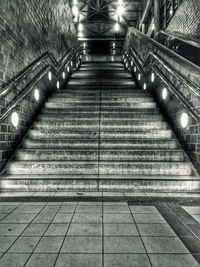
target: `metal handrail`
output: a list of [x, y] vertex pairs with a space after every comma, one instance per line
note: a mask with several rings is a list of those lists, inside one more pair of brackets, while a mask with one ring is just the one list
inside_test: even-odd
[[176, 97], [189, 112], [193, 118], [197, 121], [199, 121], [200, 119], [200, 117], [198, 113], [193, 109], [188, 104], [183, 97], [176, 89], [173, 85], [161, 72], [154, 64], [147, 64], [148, 59], [152, 56], [157, 60], [159, 60], [160, 65], [161, 64], [174, 75], [182, 80], [183, 80], [184, 84], [188, 87], [189, 90], [192, 90], [192, 94], [194, 92], [196, 96], [200, 99], [200, 95], [196, 92], [188, 85], [183, 77], [178, 74], [173, 72], [167, 65], [164, 60], [163, 60], [158, 56], [153, 53], [154, 52], [149, 52], [148, 56], [146, 58], [145, 62], [142, 62], [142, 61], [135, 51], [134, 51], [132, 47], [131, 46], [130, 50], [132, 54], [133, 55], [129, 54], [126, 50], [126, 55], [131, 57], [137, 61], [137, 65], [145, 77], [146, 76], [152, 71], [152, 67], [154, 70], [165, 84], [168, 86], [169, 91], [175, 95]]
[[3, 89], [0, 94], [0, 98], [8, 94], [13, 88], [17, 86], [17, 85], [22, 79], [26, 78], [29, 73], [33, 71], [36, 67], [40, 65], [42, 61], [46, 60], [48, 58], [50, 59], [55, 67], [59, 66], [63, 61], [68, 56], [71, 49], [68, 49], [68, 50], [65, 54], [61, 59], [60, 61], [57, 61], [54, 56], [51, 52], [47, 52], [43, 54], [29, 65], [27, 68], [18, 75], [4, 88]]
[[[70, 49], [69, 51], [68, 49], [68, 53], [58, 62], [52, 58], [53, 66], [52, 65], [48, 65], [43, 68], [32, 80], [18, 96], [12, 104], [1, 114], [0, 119], [0, 123], [4, 121], [16, 106], [31, 92], [35, 85], [49, 70], [53, 68], [53, 69], [57, 75], [60, 74], [63, 69], [68, 65], [71, 60], [76, 59], [80, 56], [81, 52], [80, 48], [74, 55], [69, 54]], [[30, 73], [30, 69], [33, 70], [33, 66], [36, 66], [41, 60], [47, 57], [47, 56], [50, 57], [54, 56], [50, 53], [45, 53], [45, 55], [43, 55], [37, 60], [37, 64], [35, 62], [29, 67], [28, 72], [26, 71], [23, 72], [23, 75], [18, 75], [22, 78], [20, 80], [24, 78], [24, 74], [26, 78], [27, 73]], [[15, 82], [8, 88], [10, 92], [11, 88], [15, 87], [16, 82]], [[57, 68], [60, 64], [61, 65], [59, 70], [58, 72]], [[19, 81], [19, 78], [16, 80]]]

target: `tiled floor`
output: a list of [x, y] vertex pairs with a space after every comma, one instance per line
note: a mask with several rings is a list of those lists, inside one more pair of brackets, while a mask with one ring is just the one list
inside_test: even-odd
[[[193, 255], [194, 255], [185, 245], [179, 233], [174, 231], [173, 224], [175, 213], [179, 214], [184, 214], [184, 220], [194, 219], [187, 212], [191, 213], [192, 216], [200, 214], [200, 205], [196, 207], [185, 206], [179, 209], [172, 205], [169, 217], [164, 204], [154, 205], [150, 203], [133, 203], [120, 200], [120, 202], [103, 202], [99, 201], [61, 202], [12, 202], [0, 201], [0, 267], [14, 267], [23, 266], [34, 267], [38, 266], [49, 267], [53, 266], [60, 267], [101, 267], [124, 267], [135, 266], [144, 267], [148, 266], [177, 267], [200, 266]], [[200, 224], [197, 222], [196, 226]]]

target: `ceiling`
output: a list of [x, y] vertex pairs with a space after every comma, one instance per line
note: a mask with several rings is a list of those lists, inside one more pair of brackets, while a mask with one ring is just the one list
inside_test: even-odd
[[[72, 10], [72, 14], [76, 13], [79, 15], [74, 15], [74, 22], [77, 27], [77, 31], [79, 40], [104, 39], [121, 39], [125, 36], [127, 28], [131, 26], [135, 27], [137, 21], [140, 4], [140, 0], [70, 0]], [[120, 5], [121, 7], [122, 5], [123, 13], [119, 16], [117, 11]], [[119, 28], [116, 32], [116, 23], [118, 23]], [[78, 13], [73, 11], [74, 5], [76, 10], [78, 10]]]

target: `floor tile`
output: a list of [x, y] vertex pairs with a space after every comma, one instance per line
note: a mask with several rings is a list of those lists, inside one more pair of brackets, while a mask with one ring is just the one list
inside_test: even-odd
[[80, 201], [78, 204], [78, 206], [101, 206], [101, 208], [103, 203], [99, 201], [100, 202], [94, 201], [95, 202], [91, 201]]
[[166, 267], [198, 267], [199, 265], [192, 255], [188, 254], [149, 254], [150, 259], [153, 265], [153, 267], [161, 267], [159, 266]]
[[46, 206], [42, 209], [41, 214], [56, 214], [58, 211], [61, 205], [49, 205], [47, 206]]
[[171, 254], [180, 253], [190, 253], [182, 242], [178, 237], [142, 237], [144, 244], [148, 253], [173, 253]]
[[81, 235], [88, 236], [101, 236], [102, 234], [102, 225], [100, 224], [94, 223], [96, 224], [87, 223], [89, 224], [82, 224], [72, 223], [69, 228], [68, 233], [68, 235], [79, 236], [83, 236]]
[[17, 238], [18, 237], [4, 236], [0, 236], [0, 252], [5, 252], [14, 242]]
[[132, 217], [131, 214], [104, 214], [104, 223], [132, 223], [134, 222]]
[[134, 219], [136, 223], [146, 223], [144, 224], [151, 223], [166, 223], [165, 219], [161, 216], [163, 215], [157, 214], [133, 214]]
[[172, 236], [176, 236], [176, 234], [169, 225], [165, 224], [137, 224], [137, 226], [142, 237], [143, 236]]
[[58, 253], [62, 244], [64, 237], [53, 237], [45, 236], [44, 238], [43, 236], [36, 248], [34, 252], [35, 253]]
[[136, 214], [138, 213], [141, 214], [139, 213], [144, 214], [142, 213], [147, 214], [145, 213], [150, 214], [159, 213], [157, 209], [153, 206], [130, 206], [132, 205], [129, 206], [132, 213], [135, 214], [136, 212]]
[[29, 254], [22, 254], [6, 253], [0, 260], [0, 267], [23, 267], [29, 256]]
[[109, 205], [114, 206], [112, 205], [120, 206], [118, 205], [123, 206], [129, 207], [128, 206], [127, 202], [121, 201], [105, 201], [107, 202], [103, 202], [103, 206], [111, 206]]
[[28, 225], [29, 224], [16, 224], [12, 223], [14, 224], [0, 224], [0, 235], [7, 236], [19, 236]]
[[2, 223], [29, 223], [35, 218], [36, 214], [11, 214], [13, 213], [10, 214], [5, 218], [0, 222]]
[[129, 206], [119, 205], [105, 205], [103, 208], [103, 212], [106, 213], [110, 214], [114, 213], [118, 214], [125, 213], [130, 213], [130, 211], [128, 207]]
[[14, 213], [20, 213], [24, 214], [29, 213], [27, 214], [32, 213], [39, 213], [42, 209], [43, 207], [40, 205], [22, 205], [18, 207], [14, 210], [13, 214]]
[[46, 230], [48, 226], [48, 224], [37, 224], [33, 223], [31, 224], [30, 224], [22, 234], [22, 236], [42, 236]]
[[26, 267], [53, 267], [57, 256], [57, 254], [32, 254], [26, 265]]
[[74, 201], [64, 201], [62, 204], [62, 206], [66, 206], [67, 205], [72, 206], [76, 206], [78, 202]]
[[63, 244], [61, 252], [74, 253], [101, 253], [102, 251], [102, 238], [100, 237], [85, 237], [67, 236]]
[[50, 224], [46, 232], [45, 231], [45, 236], [64, 236], [66, 233], [68, 229], [69, 225], [68, 223], [64, 224]]
[[57, 214], [54, 218], [52, 222], [53, 223], [69, 223], [71, 221], [73, 214], [71, 213], [59, 213], [61, 214]]
[[68, 206], [70, 205], [62, 205], [58, 212], [59, 213], [73, 213], [76, 207], [76, 205]]
[[95, 214], [89, 213], [91, 214], [86, 214], [76, 213], [73, 218], [72, 222], [75, 223], [75, 222], [82, 223], [101, 223], [102, 221], [102, 215], [100, 214]]
[[145, 253], [145, 249], [144, 248], [141, 240], [140, 237], [104, 237], [104, 253]]
[[40, 238], [41, 237], [19, 237], [14, 243], [9, 250], [9, 252], [20, 253], [31, 253], [34, 249], [38, 242]]
[[76, 209], [76, 213], [100, 213], [101, 215], [102, 211], [102, 206], [100, 205], [94, 206], [96, 205], [85, 206], [87, 205], [79, 205]]
[[104, 267], [151, 267], [151, 265], [148, 258], [146, 254], [105, 254], [104, 257]]
[[41, 223], [39, 224], [44, 223], [50, 223], [53, 219], [55, 215], [53, 214], [41, 214], [41, 213], [37, 215], [33, 221], [33, 223]]
[[138, 236], [139, 234], [135, 225], [136, 224], [104, 224], [104, 235], [107, 236]]
[[101, 254], [60, 254], [56, 263], [55, 267], [102, 267], [102, 258]]

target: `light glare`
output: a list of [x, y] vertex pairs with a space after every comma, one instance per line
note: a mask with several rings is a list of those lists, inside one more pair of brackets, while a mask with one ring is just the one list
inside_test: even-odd
[[186, 128], [188, 126], [189, 120], [188, 114], [185, 112], [184, 111], [181, 115], [181, 118], [180, 119], [182, 128]]
[[11, 122], [13, 126], [13, 127], [17, 128], [19, 123], [19, 116], [17, 112], [13, 112], [11, 115]]

